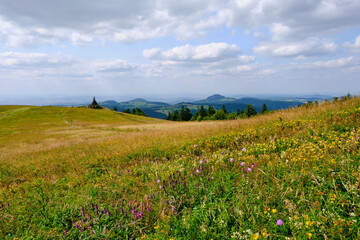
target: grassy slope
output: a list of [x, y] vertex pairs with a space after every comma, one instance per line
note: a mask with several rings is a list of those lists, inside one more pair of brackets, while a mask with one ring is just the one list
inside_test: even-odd
[[[245, 120], [196, 123], [151, 123], [129, 126], [124, 119], [117, 116], [102, 117], [95, 121], [99, 114], [90, 118], [85, 117], [89, 110], [69, 109], [75, 113], [68, 114], [55, 108], [42, 109], [45, 113], [37, 119], [26, 113], [27, 109], [6, 107], [0, 109], [1, 127], [2, 162], [0, 176], [2, 187], [0, 194], [0, 236], [11, 239], [15, 237], [54, 238], [103, 238], [112, 239], [134, 237], [166, 239], [174, 238], [183, 239], [225, 239], [229, 238], [242, 239], [274, 238], [355, 239], [359, 237], [359, 179], [360, 99], [356, 98], [347, 101], [282, 111]], [[54, 132], [58, 140], [52, 145], [46, 141]], [[18, 153], [13, 151], [13, 146], [31, 148]], [[282, 226], [276, 226], [277, 219], [282, 219]], [[46, 149], [36, 148], [37, 143]], [[40, 130], [30, 130], [36, 125]]]

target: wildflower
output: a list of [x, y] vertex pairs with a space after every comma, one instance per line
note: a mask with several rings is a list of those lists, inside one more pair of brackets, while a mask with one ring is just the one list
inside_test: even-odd
[[160, 183], [160, 180], [158, 178], [157, 183]]
[[238, 140], [238, 138], [235, 139]]
[[257, 240], [259, 237], [259, 235], [257, 234], [252, 234], [253, 239]]
[[160, 190], [162, 187], [160, 184], [159, 186]]
[[241, 176], [244, 177], [244, 175]]
[[245, 162], [243, 162], [242, 161], [241, 166], [245, 166]]
[[232, 158], [230, 158], [230, 162], [233, 162], [235, 160]]
[[242, 148], [242, 151], [245, 152], [246, 150], [246, 148]]
[[276, 213], [278, 211], [276, 209], [272, 209], [272, 213]]
[[311, 238], [312, 237], [312, 233], [307, 233], [308, 237]]
[[199, 145], [194, 145], [194, 147], [197, 147]]
[[279, 226], [282, 226], [283, 225], [283, 221], [280, 219], [278, 219], [276, 223], [278, 227]]
[[197, 168], [196, 172], [199, 173], [199, 170]]
[[154, 229], [158, 229], [159, 227], [159, 225], [158, 225], [154, 227]]
[[202, 162], [204, 161], [200, 160], [200, 164], [204, 163]]
[[247, 169], [249, 170], [247, 171], [252, 172], [252, 169], [250, 168]]

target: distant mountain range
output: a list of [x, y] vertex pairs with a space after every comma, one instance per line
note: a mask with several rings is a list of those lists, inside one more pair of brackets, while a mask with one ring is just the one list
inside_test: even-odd
[[181, 102], [173, 105], [163, 102], [148, 101], [142, 98], [138, 98], [128, 101], [118, 102], [110, 100], [99, 103], [100, 105], [111, 109], [116, 107], [118, 111], [124, 111], [125, 109], [140, 108], [150, 117], [156, 118], [165, 119], [168, 113], [175, 110], [179, 110], [182, 106], [187, 107], [194, 113], [199, 110], [202, 104], [206, 109], [210, 105], [214, 107], [217, 111], [224, 105], [229, 112], [235, 112], [238, 110], [244, 110], [248, 104], [252, 105], [259, 112], [265, 103], [269, 111], [272, 110], [284, 109], [301, 105], [305, 102], [311, 101], [321, 100], [325, 98], [312, 96], [308, 98], [302, 98], [290, 99], [283, 98], [280, 100], [275, 100], [246, 97], [240, 98], [233, 98], [227, 97], [217, 94], [215, 94], [205, 99], [189, 102]]

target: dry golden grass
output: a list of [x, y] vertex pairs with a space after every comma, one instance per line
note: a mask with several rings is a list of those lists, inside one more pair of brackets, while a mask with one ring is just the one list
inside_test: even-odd
[[[268, 124], [281, 119], [286, 120], [309, 116], [320, 115], [324, 112], [339, 109], [344, 102], [339, 102], [335, 104], [324, 104], [307, 108], [289, 109], [241, 120], [197, 122], [172, 122], [125, 114], [121, 114], [108, 110], [98, 110], [75, 108], [49, 107], [11, 106], [0, 106], [0, 158], [4, 169], [9, 172], [8, 177], [2, 179], [3, 185], [7, 186], [40, 177], [49, 178], [55, 178], [67, 175], [82, 174], [86, 170], [86, 166], [93, 164], [111, 164], [120, 161], [125, 155], [153, 147], [162, 148], [179, 146], [185, 142], [191, 142], [199, 138], [233, 131], [237, 131], [257, 125]], [[357, 98], [345, 104], [358, 104]]]

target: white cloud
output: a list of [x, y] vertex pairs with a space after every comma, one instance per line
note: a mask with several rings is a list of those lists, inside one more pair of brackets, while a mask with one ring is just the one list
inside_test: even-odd
[[312, 1], [284, 0], [255, 0], [251, 1], [237, 0], [197, 0], [190, 3], [176, 0], [135, 0], [110, 1], [80, 0], [74, 2], [69, 0], [55, 1], [34, 0], [30, 2], [2, 0], [0, 7], [0, 35], [1, 41], [10, 46], [18, 46], [47, 43], [55, 43], [61, 41], [69, 41], [76, 45], [88, 44], [94, 40], [131, 42], [168, 36], [172, 36], [181, 40], [202, 37], [211, 29], [223, 26], [230, 27], [243, 27], [249, 29], [265, 26], [270, 28], [273, 40], [293, 40], [305, 39], [309, 37], [320, 37], [330, 33], [336, 33], [348, 28], [360, 25], [360, 2], [356, 0], [326, 0]]
[[50, 56], [46, 54], [42, 53], [32, 53], [10, 52], [4, 52], [0, 54], [0, 68], [19, 68], [17, 69], [26, 68], [55, 68], [63, 66], [69, 66], [76, 62], [74, 58], [69, 56], [59, 55]]
[[127, 62], [123, 60], [116, 60], [112, 61], [105, 61], [97, 63], [95, 63], [93, 67], [97, 72], [114, 73], [127, 73], [139, 67], [139, 65]]
[[329, 68], [334, 68], [343, 67], [349, 64], [353, 59], [353, 57], [349, 57], [347, 58], [342, 58], [334, 60], [324, 61], [318, 61], [313, 63], [314, 67]]
[[312, 70], [322, 70], [326, 69], [328, 70], [330, 69], [336, 71], [340, 70], [344, 70], [350, 67], [353, 67], [354, 63], [356, 65], [354, 62], [355, 57], [342, 57], [344, 58], [332, 59], [334, 60], [320, 61], [311, 61], [300, 63], [292, 63], [288, 65], [282, 65], [283, 69], [292, 70], [305, 70], [303, 69]]
[[342, 45], [346, 48], [350, 49], [350, 50], [355, 52], [360, 51], [360, 34], [359, 37], [358, 35], [354, 41], [354, 43], [346, 42]]
[[310, 37], [319, 37], [329, 33], [335, 33], [351, 27], [360, 25], [360, 2], [356, 0], [321, 0], [317, 1], [279, 0], [269, 0], [247, 1], [238, 0], [233, 6], [232, 26], [244, 26], [250, 28], [254, 27], [270, 25], [270, 29], [273, 34], [273, 39], [277, 40], [302, 39]]
[[81, 34], [77, 32], [73, 32], [71, 35], [71, 40], [73, 45], [76, 46], [82, 46], [90, 44], [93, 40], [94, 39], [90, 36], [86, 36], [88, 35]]
[[298, 57], [302, 56], [303, 57], [327, 55], [332, 54], [336, 51], [337, 47], [335, 43], [329, 41], [325, 41], [317, 39], [307, 39], [306, 41], [288, 42], [272, 42], [274, 41], [266, 42], [261, 43], [253, 49], [255, 53], [271, 57]]
[[[179, 62], [189, 61], [206, 62], [212, 62], [219, 61], [231, 58], [236, 58], [241, 52], [240, 48], [233, 44], [222, 43], [213, 43], [202, 45], [193, 46], [188, 44], [183, 46], [173, 48], [169, 50], [164, 51], [158, 48], [149, 49], [143, 50], [143, 56], [150, 59], [157, 60]], [[246, 56], [241, 56], [240, 58], [246, 61], [254, 57]]]

